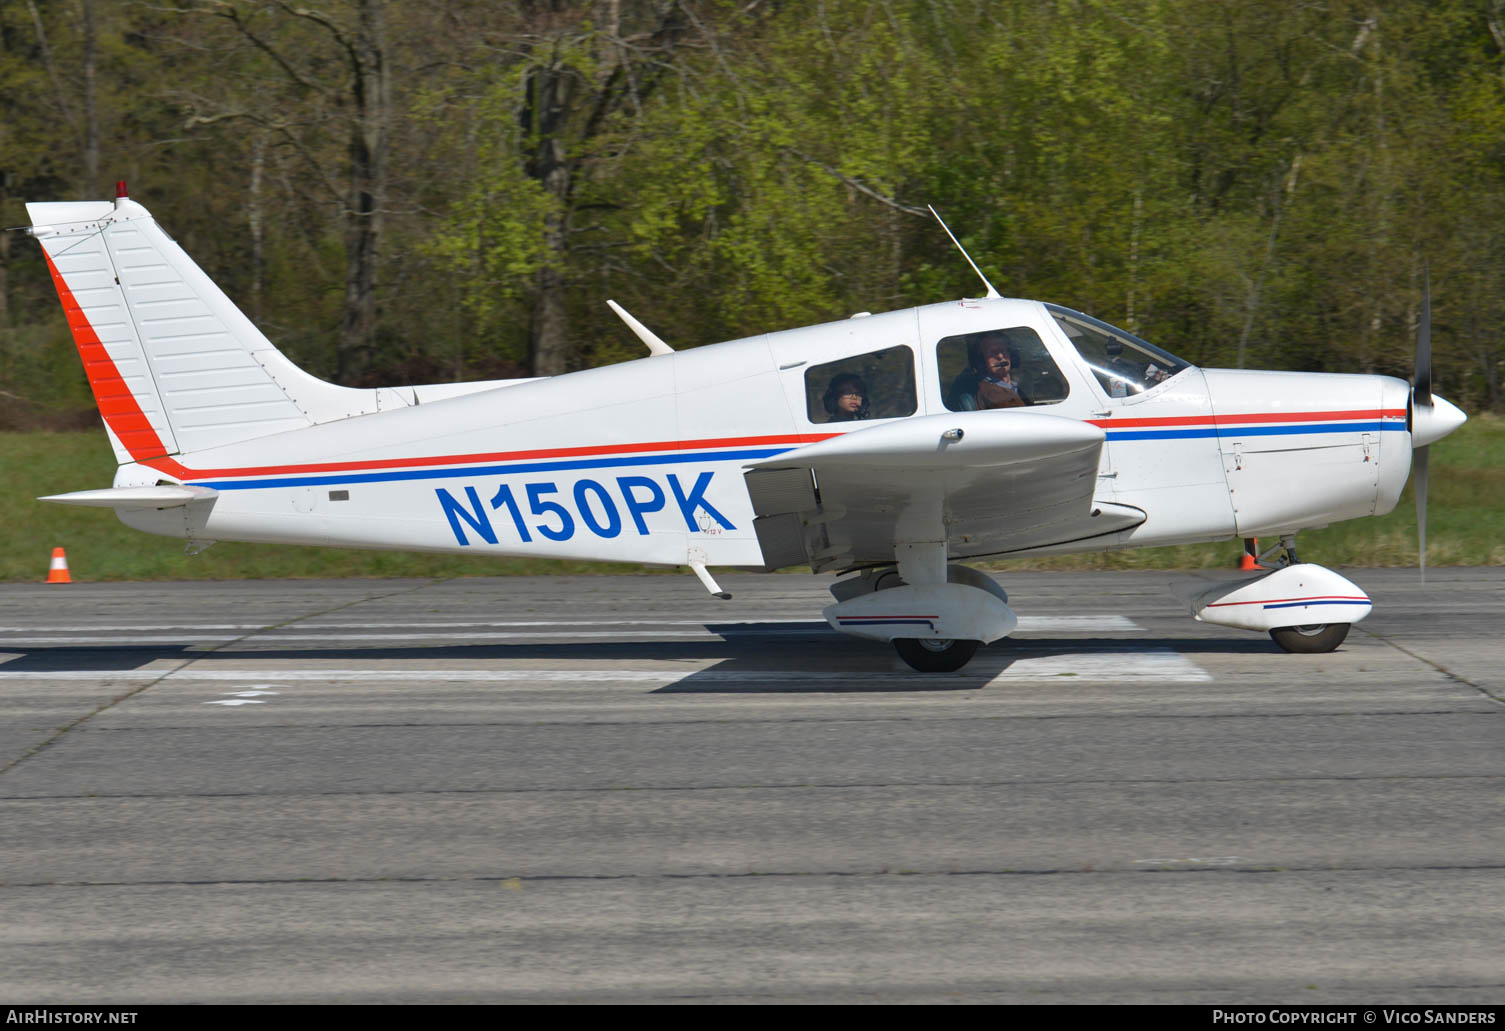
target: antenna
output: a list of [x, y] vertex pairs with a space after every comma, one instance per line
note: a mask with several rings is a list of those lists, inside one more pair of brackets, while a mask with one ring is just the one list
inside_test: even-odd
[[608, 299], [606, 303], [624, 322], [641, 341], [646, 345], [653, 356], [672, 354], [674, 350], [660, 338], [613, 300]]
[[926, 205], [951, 240], [986, 287], [985, 299], [1001, 299], [1001, 296], [976, 265], [933, 206]]

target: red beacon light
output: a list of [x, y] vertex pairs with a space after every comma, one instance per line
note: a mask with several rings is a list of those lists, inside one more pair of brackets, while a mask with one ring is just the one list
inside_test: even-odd
[[115, 193], [116, 199], [124, 199], [128, 197], [126, 180], [118, 180], [115, 185]]

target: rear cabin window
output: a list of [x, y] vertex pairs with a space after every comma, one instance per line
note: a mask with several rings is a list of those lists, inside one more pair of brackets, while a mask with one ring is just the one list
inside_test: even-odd
[[952, 412], [1052, 404], [1065, 400], [1069, 391], [1068, 384], [1036, 331], [1028, 327], [1015, 327], [947, 337], [938, 342], [936, 352], [943, 402]]
[[854, 356], [811, 367], [805, 377], [808, 418], [813, 423], [847, 422], [905, 417], [913, 414], [917, 409], [913, 351], [906, 345]]

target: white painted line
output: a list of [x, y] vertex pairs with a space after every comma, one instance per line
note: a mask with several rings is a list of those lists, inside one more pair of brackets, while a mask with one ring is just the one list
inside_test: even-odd
[[1067, 631], [1097, 632], [1143, 632], [1147, 629], [1126, 616], [1111, 614], [1088, 614], [1072, 616], [1040, 616], [1022, 615], [1018, 617], [1018, 630], [1029, 632]]
[[[84, 624], [46, 627], [50, 631], [64, 632], [147, 631], [189, 630], [204, 631], [217, 630], [248, 631], [265, 629], [273, 624], [249, 624], [243, 625], [225, 624], [166, 625], [158, 623], [147, 625], [129, 625], [125, 626]], [[0, 633], [28, 633], [38, 628], [21, 626], [2, 626]]]
[[[777, 626], [778, 620], [740, 621], [554, 621], [498, 623], [375, 624], [295, 624], [265, 633], [261, 627], [185, 627], [192, 630], [243, 630], [258, 642], [308, 642], [430, 640], [502, 641], [562, 637], [574, 639], [633, 639], [825, 636], [837, 633], [828, 626], [805, 618], [798, 627]], [[237, 639], [244, 634], [163, 634], [164, 626], [132, 628], [50, 627], [47, 636], [17, 636], [0, 639], [0, 648], [60, 644], [109, 644], [130, 645], [223, 642]], [[1145, 628], [1124, 616], [1106, 614], [1077, 616], [1020, 616], [1017, 630], [1027, 633], [1068, 632], [1144, 632]], [[701, 630], [582, 630], [578, 627], [625, 627], [629, 626], [696, 626]], [[314, 633], [334, 629], [377, 629], [387, 627], [406, 631], [397, 633]], [[499, 628], [469, 632], [435, 632], [435, 628], [459, 627]], [[500, 628], [529, 628], [540, 628], [534, 632], [500, 632]], [[100, 630], [116, 630], [122, 634], [100, 634]], [[22, 633], [14, 629], [0, 628], [0, 632]]]
[[[456, 633], [434, 634], [418, 632], [403, 634], [257, 634], [247, 640], [258, 642], [300, 642], [315, 644], [343, 641], [427, 641], [464, 640], [468, 641], [535, 640], [547, 638], [592, 639], [661, 638], [694, 638], [720, 640], [727, 636], [790, 636], [785, 632], [773, 632], [724, 635], [703, 630], [699, 631], [654, 631], [526, 633]], [[13, 648], [29, 645], [88, 644], [117, 644], [122, 645], [227, 642], [240, 639], [238, 635], [173, 635], [109, 636], [79, 635], [0, 639], [0, 648]], [[827, 629], [794, 632], [795, 636], [815, 633], [823, 635], [835, 632]]]
[[1051, 680], [1067, 684], [1074, 680], [1117, 682], [1209, 682], [1212, 676], [1185, 656], [1170, 649], [1149, 649], [1135, 652], [1100, 652], [1064, 654], [1021, 659], [1011, 664], [995, 678], [994, 682]]
[[87, 644], [166, 644], [232, 641], [235, 636], [225, 634], [215, 635], [155, 635], [103, 636], [91, 635], [9, 638], [0, 643], [0, 647], [21, 647], [30, 645]]
[[1244, 862], [1243, 858], [1236, 856], [1213, 856], [1205, 857], [1152, 858], [1135, 860], [1135, 864], [1147, 864], [1161, 866], [1181, 864], [1181, 865], [1231, 866]]
[[58, 670], [10, 671], [0, 668], [0, 679], [48, 680], [145, 681], [157, 680], [227, 682], [458, 682], [481, 683], [650, 683], [667, 685], [691, 681], [697, 684], [943, 683], [956, 680], [974, 681], [979, 686], [995, 683], [1051, 681], [1067, 686], [1075, 681], [1120, 682], [1207, 682], [1212, 676], [1178, 653], [1159, 649], [1141, 652], [1064, 655], [1017, 659], [997, 674], [964, 672], [942, 675], [896, 672], [846, 671], [786, 671], [724, 670], [713, 667], [695, 671], [611, 669], [494, 669], [394, 668], [217, 669], [202, 661], [172, 670]]
[[[766, 617], [758, 619], [634, 620], [587, 620], [427, 623], [294, 623], [280, 629], [347, 630], [403, 629], [415, 632], [438, 629], [559, 627], [660, 626], [741, 626], [755, 627], [781, 623], [825, 624], [808, 612], [795, 615]], [[1018, 628], [1022, 630], [1073, 630], [1144, 631], [1144, 627], [1125, 616], [1111, 613], [1065, 616], [1019, 615]]]

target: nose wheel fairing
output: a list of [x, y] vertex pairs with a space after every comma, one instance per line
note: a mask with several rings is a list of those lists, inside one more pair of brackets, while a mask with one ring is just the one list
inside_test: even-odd
[[1347, 632], [1333, 633], [1320, 641], [1329, 647], [1287, 647], [1287, 642], [1303, 638], [1314, 644], [1321, 628], [1361, 622], [1372, 610], [1372, 601], [1358, 586], [1330, 569], [1310, 563], [1297, 563], [1252, 579], [1217, 584], [1193, 596], [1188, 603], [1195, 619], [1224, 626], [1259, 631], [1305, 629], [1273, 636], [1282, 647], [1293, 651], [1332, 650]]

